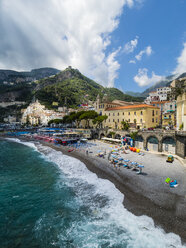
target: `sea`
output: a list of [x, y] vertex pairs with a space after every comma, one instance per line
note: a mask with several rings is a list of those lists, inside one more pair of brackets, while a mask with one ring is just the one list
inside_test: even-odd
[[126, 248], [174, 248], [186, 247], [182, 244], [179, 236], [172, 233], [165, 233], [163, 229], [155, 227], [153, 220], [145, 215], [138, 217], [129, 212], [122, 204], [124, 196], [110, 181], [98, 178], [97, 175], [89, 171], [83, 163], [76, 159], [62, 154], [63, 153], [38, 143], [22, 142], [18, 139], [8, 139], [4, 140], [0, 140], [0, 248]]

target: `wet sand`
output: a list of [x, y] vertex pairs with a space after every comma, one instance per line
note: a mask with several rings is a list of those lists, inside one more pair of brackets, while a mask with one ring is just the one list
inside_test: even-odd
[[[128, 159], [145, 164], [144, 173], [139, 175], [129, 169], [123, 168], [115, 169], [109, 162], [106, 155], [105, 159], [96, 157], [94, 153], [90, 153], [86, 155], [85, 151], [76, 151], [68, 152], [69, 147], [57, 146], [53, 144], [40, 141], [43, 144], [61, 152], [66, 155], [71, 156], [83, 162], [90, 171], [97, 174], [98, 177], [109, 180], [114, 183], [117, 188], [124, 194], [124, 207], [137, 216], [146, 215], [152, 218], [157, 226], [164, 229], [165, 232], [172, 232], [179, 235], [181, 238], [183, 243], [186, 243], [186, 167], [182, 166], [178, 160], [174, 160], [173, 164], [163, 163], [167, 158], [164, 156], [147, 153], [142, 157], [135, 153], [129, 152], [125, 155]], [[179, 185], [177, 188], [171, 188], [163, 182], [168, 175], [171, 179], [174, 177], [178, 181]]]

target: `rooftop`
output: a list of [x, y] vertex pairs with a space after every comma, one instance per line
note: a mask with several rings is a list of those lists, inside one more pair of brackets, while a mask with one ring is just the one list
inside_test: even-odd
[[114, 110], [129, 109], [145, 108], [150, 108], [157, 109], [157, 107], [150, 105], [144, 104], [140, 104], [142, 105], [133, 105], [123, 106], [111, 108], [108, 108], [105, 110], [109, 111]]

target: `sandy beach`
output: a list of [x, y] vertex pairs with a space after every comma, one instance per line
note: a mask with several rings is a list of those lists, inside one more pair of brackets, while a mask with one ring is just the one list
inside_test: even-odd
[[[126, 208], [134, 214], [138, 216], [145, 215], [152, 217], [156, 225], [162, 228], [167, 232], [172, 232], [179, 235], [184, 243], [186, 242], [186, 166], [183, 166], [176, 158], [173, 163], [166, 163], [166, 156], [159, 154], [159, 155], [148, 152], [144, 152], [144, 156], [138, 154], [127, 150], [127, 154], [120, 153], [120, 156], [131, 161], [137, 162], [144, 165], [143, 172], [142, 174], [138, 174], [130, 169], [122, 167], [116, 168], [111, 164], [109, 163], [108, 156], [109, 153], [115, 146], [98, 141], [88, 141], [88, 147], [82, 148], [68, 152], [69, 147], [60, 146], [50, 143], [39, 141], [43, 144], [60, 151], [64, 154], [76, 158], [84, 163], [90, 171], [96, 173], [98, 177], [110, 180], [124, 195], [124, 207]], [[164, 180], [169, 176], [172, 180], [176, 179], [179, 185], [175, 188], [171, 188]], [[105, 158], [100, 158], [96, 156], [99, 150], [100, 151], [106, 152]], [[86, 152], [88, 148], [88, 156]]]
[[[42, 142], [43, 145], [46, 145], [63, 152], [63, 154], [77, 158], [85, 164], [89, 170], [97, 174], [101, 178], [107, 179], [114, 183], [117, 188], [125, 195], [123, 204], [126, 208], [137, 216], [146, 215], [153, 218], [156, 225], [163, 228], [167, 232], [172, 232], [179, 235], [184, 243], [186, 242], [186, 167], [181, 164], [176, 158], [173, 163], [166, 163], [166, 155], [159, 155], [148, 152], [144, 152], [144, 156], [139, 155], [136, 153], [127, 150], [127, 154], [119, 154], [124, 158], [144, 165], [143, 171], [140, 175], [130, 169], [124, 168], [125, 167], [115, 168], [108, 160], [108, 155], [113, 146], [99, 141], [91, 141], [88, 150], [89, 152], [87, 156], [86, 152], [87, 148], [82, 148], [68, 153], [69, 147], [59, 146], [49, 143]], [[176, 179], [179, 185], [175, 188], [172, 188], [164, 182], [168, 176], [172, 179]], [[100, 158], [96, 156], [99, 151], [107, 152], [105, 158]]]

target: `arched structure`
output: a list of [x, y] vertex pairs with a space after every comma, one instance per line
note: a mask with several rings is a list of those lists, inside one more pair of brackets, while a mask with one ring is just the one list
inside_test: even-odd
[[147, 147], [149, 151], [157, 151], [158, 153], [159, 148], [158, 150], [159, 145], [158, 147], [159, 142], [157, 137], [152, 135], [148, 137], [147, 140]]
[[168, 137], [163, 137], [162, 142], [162, 151], [168, 152], [174, 154], [175, 154], [176, 150], [176, 142], [174, 138], [170, 136], [166, 136]]
[[135, 143], [135, 147], [142, 149], [144, 148], [144, 144], [143, 146], [144, 142], [144, 140], [142, 136], [141, 135], [137, 135], [139, 136], [136, 136]]
[[100, 138], [101, 140], [104, 136], [105, 138], [105, 134], [103, 133], [100, 134]]
[[121, 139], [121, 135], [120, 134], [116, 134], [115, 137], [115, 139]]

